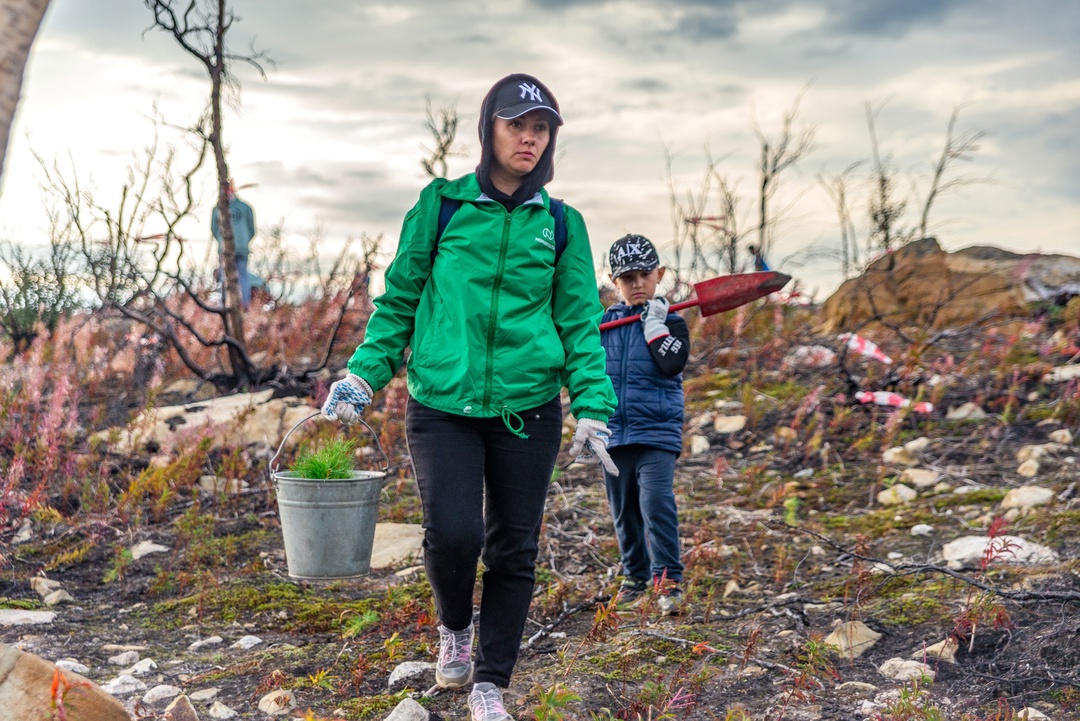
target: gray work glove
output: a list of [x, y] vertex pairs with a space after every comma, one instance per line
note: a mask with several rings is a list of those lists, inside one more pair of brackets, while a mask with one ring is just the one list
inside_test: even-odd
[[611, 433], [604, 421], [586, 418], [578, 420], [569, 454], [578, 462], [586, 464], [601, 464], [608, 473], [618, 475], [619, 471], [607, 451], [607, 446]]
[[372, 400], [373, 392], [369, 384], [358, 376], [351, 373], [344, 378], [334, 383], [330, 386], [328, 397], [321, 409], [322, 416], [329, 420], [339, 420], [346, 425], [355, 422]]
[[644, 335], [648, 344], [657, 339], [670, 335], [666, 322], [669, 311], [670, 303], [666, 298], [659, 296], [645, 303], [641, 316]]

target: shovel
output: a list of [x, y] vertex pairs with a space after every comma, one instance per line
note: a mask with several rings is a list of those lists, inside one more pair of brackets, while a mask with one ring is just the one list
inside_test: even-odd
[[[669, 306], [669, 311], [677, 311], [699, 305], [703, 317], [712, 315], [736, 308], [780, 290], [790, 281], [790, 276], [776, 271], [764, 271], [750, 273], [726, 275], [694, 284], [695, 298]], [[601, 331], [641, 321], [639, 314], [603, 323], [598, 327]]]

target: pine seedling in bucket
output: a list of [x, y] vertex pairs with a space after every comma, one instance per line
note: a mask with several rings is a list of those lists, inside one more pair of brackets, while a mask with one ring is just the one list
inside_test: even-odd
[[300, 478], [333, 480], [351, 478], [355, 472], [354, 450], [356, 445], [355, 441], [338, 437], [313, 450], [303, 449], [290, 467], [290, 471]]
[[[338, 437], [302, 450], [287, 471], [278, 471], [275, 463], [288, 437], [300, 424], [317, 416], [312, 414], [293, 427], [285, 437], [270, 464], [271, 475], [274, 483], [289, 575], [294, 578], [313, 579], [343, 579], [366, 574], [369, 569], [381, 490], [386, 474], [386, 467], [379, 471], [358, 470], [355, 456], [356, 441]], [[377, 437], [373, 436], [375, 446], [381, 450]]]

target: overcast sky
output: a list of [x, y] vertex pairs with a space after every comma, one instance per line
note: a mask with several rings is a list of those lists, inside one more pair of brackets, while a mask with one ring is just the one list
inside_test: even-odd
[[[470, 171], [478, 159], [477, 110], [492, 82], [511, 72], [531, 72], [552, 88], [564, 111], [555, 178], [548, 189], [584, 213], [598, 262], [614, 239], [627, 232], [644, 233], [664, 249], [674, 236], [665, 177], [665, 148], [680, 191], [699, 191], [708, 152], [742, 196], [741, 226], [753, 225], [758, 147], [753, 126], [775, 138], [784, 113], [804, 89], [798, 124], [816, 128], [816, 150], [784, 177], [777, 204], [788, 207], [771, 259], [824, 297], [839, 281], [839, 230], [833, 205], [818, 180], [871, 156], [864, 105], [883, 104], [876, 120], [881, 149], [903, 178], [902, 192], [914, 192], [908, 223], [913, 223], [952, 110], [962, 105], [957, 130], [986, 132], [970, 161], [957, 165], [957, 176], [987, 179], [943, 197], [934, 208], [931, 230], [947, 250], [984, 243], [1016, 251], [1080, 253], [1080, 8], [1076, 0], [673, 0], [669, 2], [397, 0], [383, 4], [343, 0], [233, 0], [240, 22], [229, 37], [237, 52], [253, 43], [276, 61], [264, 81], [247, 66], [234, 68], [243, 85], [239, 106], [229, 111], [225, 133], [235, 182], [259, 186], [242, 191], [263, 227], [283, 220], [289, 237], [306, 238], [317, 225], [328, 250], [348, 236], [384, 233], [391, 253], [404, 215], [427, 180], [421, 169], [425, 97], [437, 107], [455, 102], [462, 121], [451, 177]], [[53, 0], [34, 48], [11, 141], [0, 203], [0, 237], [32, 244], [46, 237], [38, 185], [40, 173], [30, 151], [75, 167], [83, 181], [91, 177], [101, 202], [115, 206], [127, 167], [153, 134], [148, 116], [155, 103], [179, 125], [197, 116], [209, 93], [205, 72], [166, 35], [150, 30], [151, 16], [139, 0]], [[184, 232], [207, 240], [214, 179], [205, 177], [199, 217]], [[855, 198], [855, 219], [861, 238], [866, 237], [865, 202]], [[803, 262], [808, 248], [818, 259]]]

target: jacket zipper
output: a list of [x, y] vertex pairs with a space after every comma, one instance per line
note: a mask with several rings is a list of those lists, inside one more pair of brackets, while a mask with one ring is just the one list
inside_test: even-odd
[[492, 289], [492, 295], [491, 312], [489, 316], [487, 339], [484, 400], [483, 405], [486, 412], [490, 412], [492, 398], [494, 351], [494, 339], [496, 330], [499, 307], [499, 293], [505, 270], [506, 257], [510, 232], [511, 214], [503, 209], [506, 214], [502, 236], [498, 266]]

